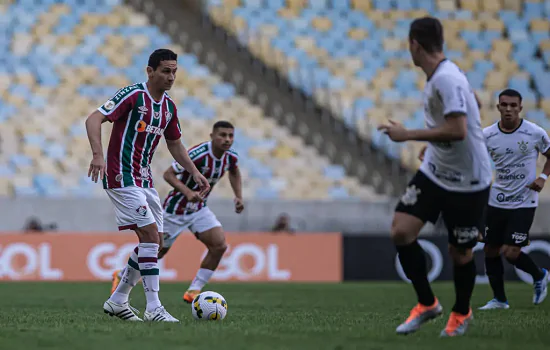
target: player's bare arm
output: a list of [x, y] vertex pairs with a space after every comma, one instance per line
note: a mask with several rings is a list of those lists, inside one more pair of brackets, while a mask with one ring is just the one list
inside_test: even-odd
[[466, 115], [461, 112], [453, 112], [445, 115], [445, 123], [437, 127], [429, 129], [418, 129], [408, 130], [400, 123], [390, 120], [389, 119], [389, 124], [383, 124], [378, 127], [378, 130], [382, 131], [390, 137], [394, 142], [413, 141], [446, 142], [464, 140], [467, 134], [467, 124]]
[[164, 180], [172, 186], [176, 190], [182, 193], [186, 197], [189, 202], [194, 202], [194, 203], [204, 201], [200, 193], [192, 190], [183, 183], [183, 182], [179, 180], [175, 171], [171, 166], [164, 172], [163, 176]]
[[546, 157], [546, 161], [542, 172], [543, 175], [538, 177], [538, 178], [526, 187], [530, 188], [532, 190], [539, 192], [542, 190], [545, 184], [546, 179], [543, 177], [547, 177], [550, 176], [550, 150], [549, 150], [543, 155]]
[[92, 181], [97, 182], [98, 179], [103, 180], [106, 165], [105, 164], [101, 139], [101, 125], [108, 120], [103, 114], [96, 110], [90, 115], [88, 117], [85, 123], [88, 137], [92, 151], [93, 156], [88, 173], [88, 177], [92, 177]]
[[234, 193], [235, 197], [234, 201], [235, 205], [235, 209], [236, 213], [241, 213], [244, 209], [244, 202], [242, 196], [242, 180], [240, 171], [238, 167], [229, 170], [229, 174], [228, 175], [232, 189]]
[[185, 147], [180, 140], [168, 140], [167, 138], [166, 142], [169, 150], [171, 154], [178, 163], [182, 166], [189, 171], [189, 172], [193, 177], [194, 181], [198, 184], [203, 194], [208, 192], [210, 188], [210, 185], [207, 180], [199, 171], [196, 167], [192, 160], [191, 160]]

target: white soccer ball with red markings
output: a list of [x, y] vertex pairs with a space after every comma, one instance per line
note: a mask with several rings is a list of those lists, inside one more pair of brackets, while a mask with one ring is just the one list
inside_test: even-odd
[[197, 320], [213, 320], [215, 321], [222, 320], [226, 317], [227, 311], [227, 303], [225, 299], [221, 294], [211, 291], [205, 291], [196, 296], [191, 305], [191, 309], [193, 317]]

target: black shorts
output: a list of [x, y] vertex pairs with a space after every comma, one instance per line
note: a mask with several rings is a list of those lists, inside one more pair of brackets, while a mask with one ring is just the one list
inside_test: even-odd
[[498, 246], [507, 245], [523, 247], [529, 245], [529, 231], [534, 220], [536, 208], [528, 208], [506, 209], [488, 206], [487, 210], [486, 225], [484, 239], [485, 243], [492, 246]]
[[409, 183], [405, 194], [401, 198], [396, 208], [396, 212], [402, 212], [416, 217], [425, 222], [429, 221], [435, 224], [441, 215], [447, 229], [450, 244], [457, 247], [472, 248], [477, 244], [478, 238], [485, 228], [485, 212], [489, 197], [490, 187], [476, 192], [454, 192], [446, 190], [436, 184], [419, 170]]

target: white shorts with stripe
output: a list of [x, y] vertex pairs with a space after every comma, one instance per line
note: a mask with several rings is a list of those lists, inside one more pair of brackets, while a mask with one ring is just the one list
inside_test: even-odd
[[119, 230], [134, 229], [146, 226], [153, 223], [157, 223], [158, 232], [163, 232], [163, 211], [158, 192], [153, 188], [143, 188], [135, 186], [129, 186], [129, 187], [106, 189], [107, 194], [114, 205], [117, 225]]
[[204, 207], [198, 211], [188, 214], [181, 215], [175, 214], [171, 214], [164, 212], [164, 247], [170, 247], [181, 233], [183, 230], [187, 229], [197, 236], [201, 233], [209, 230], [215, 227], [220, 227], [222, 226], [212, 211], [208, 207]]

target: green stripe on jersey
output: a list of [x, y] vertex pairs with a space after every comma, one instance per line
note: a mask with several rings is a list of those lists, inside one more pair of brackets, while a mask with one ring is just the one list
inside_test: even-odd
[[[146, 142], [145, 140], [144, 148], [142, 154], [141, 163], [140, 161], [142, 167], [148, 167], [148, 161], [149, 155], [151, 151], [153, 142], [157, 136], [155, 133], [149, 133], [146, 137]], [[156, 127], [160, 127], [161, 122], [162, 118], [161, 108], [160, 104], [152, 103], [153, 107], [153, 115], [151, 125]], [[150, 181], [145, 180], [141, 183], [143, 188], [147, 188], [151, 187]], [[154, 117], [154, 113], [158, 113], [159, 117], [157, 118]]]
[[100, 107], [104, 113], [108, 113], [114, 109], [120, 102], [130, 94], [136, 90], [144, 90], [142, 83], [136, 84], [124, 87], [117, 91], [117, 93], [108, 101]]
[[174, 189], [174, 195], [170, 200], [166, 210], [167, 212], [168, 213], [173, 214], [175, 210], [176, 204], [181, 200], [179, 199], [183, 200], [182, 197], [184, 196], [181, 192], [177, 192], [177, 194]]
[[[122, 165], [123, 183], [125, 187], [131, 184], [135, 185], [134, 180], [132, 174], [132, 165], [133, 161], [132, 157], [134, 150], [134, 140], [137, 132], [135, 127], [140, 118], [139, 110], [137, 108], [133, 108], [130, 119], [127, 124], [127, 127], [125, 131], [126, 134], [123, 143]], [[143, 94], [139, 94], [136, 107], [144, 105]]]

